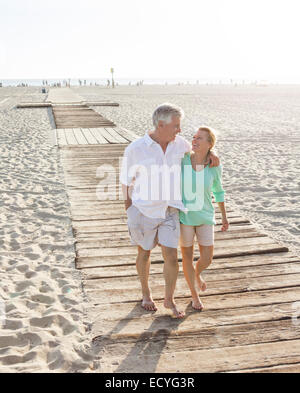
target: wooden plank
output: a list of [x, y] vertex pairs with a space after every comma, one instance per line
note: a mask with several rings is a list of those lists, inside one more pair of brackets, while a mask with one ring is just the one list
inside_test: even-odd
[[[76, 233], [76, 243], [79, 243], [83, 241], [91, 242], [94, 241], [101, 241], [101, 247], [106, 247], [106, 241], [110, 241], [113, 243], [107, 243], [110, 247], [119, 245], [122, 246], [126, 244], [125, 242], [129, 243], [130, 239], [129, 234], [125, 232], [109, 233], [91, 233]], [[249, 227], [251, 228], [247, 230], [231, 231], [225, 231], [227, 232], [217, 231], [215, 233], [215, 241], [221, 240], [225, 240], [238, 239], [248, 237], [267, 237], [267, 235], [259, 232], [254, 229], [255, 228]], [[195, 243], [197, 241], [195, 237]]]
[[[53, 106], [51, 104], [51, 103], [46, 102], [38, 103], [31, 102], [27, 103], [23, 102], [25, 103], [20, 103], [15, 106], [18, 108], [45, 108]], [[2, 102], [3, 103], [5, 100]]]
[[[272, 305], [261, 305], [258, 310], [252, 307], [219, 310], [215, 311], [211, 310], [203, 312], [200, 319], [197, 312], [187, 309], [188, 317], [179, 324], [172, 321], [167, 313], [162, 310], [155, 313], [155, 318], [147, 318], [144, 314], [137, 318], [132, 317], [113, 319], [107, 318], [108, 313], [97, 315], [94, 320], [89, 316], [94, 321], [92, 333], [93, 342], [106, 342], [106, 346], [110, 348], [112, 356], [116, 345], [131, 342], [135, 339], [137, 344], [141, 336], [139, 332], [143, 332], [144, 341], [151, 341], [155, 338], [156, 343], [159, 339], [169, 342], [166, 347], [161, 348], [162, 353], [185, 351], [208, 349], [255, 344], [262, 342], [285, 341], [299, 338], [299, 328], [292, 329], [290, 320], [293, 316], [293, 303], [282, 303], [276, 308]], [[122, 321], [122, 327], [116, 328], [116, 323], [118, 319]], [[154, 346], [151, 352], [156, 353]], [[281, 320], [284, 316], [288, 320]], [[133, 310], [137, 305], [132, 305]]]
[[79, 128], [83, 127], [88, 128], [94, 127], [94, 128], [106, 126], [109, 127], [113, 127], [114, 123], [107, 119], [102, 116], [98, 113], [92, 109], [87, 107], [86, 105], [68, 106], [61, 105], [60, 107], [54, 106], [53, 111], [54, 118], [57, 128]]
[[[288, 253], [278, 253], [274, 254], [265, 254], [253, 255], [238, 257], [214, 259], [212, 263], [205, 272], [205, 276], [208, 271], [214, 271], [225, 268], [233, 270], [233, 273], [241, 267], [252, 267], [253, 269], [257, 266], [270, 266], [282, 264], [287, 264], [300, 261], [298, 257], [293, 257]], [[136, 265], [125, 265], [125, 266], [111, 267], [100, 267], [85, 269], [82, 270], [83, 277], [85, 280], [89, 280], [114, 277], [120, 277], [137, 276]], [[150, 267], [150, 274], [161, 274], [163, 267], [163, 261], [160, 263], [152, 263]], [[182, 266], [180, 263], [180, 270], [182, 270]]]
[[[78, 206], [72, 209], [72, 217], [76, 220], [97, 221], [101, 222], [101, 220], [105, 220], [109, 217], [115, 220], [127, 218], [127, 215], [124, 207], [117, 209], [116, 207], [115, 211], [108, 209], [108, 211], [100, 211], [101, 207], [95, 205], [91, 207], [81, 208]], [[233, 219], [241, 219], [239, 220], [246, 219], [234, 212], [228, 212], [228, 220]], [[215, 217], [220, 220], [221, 217], [221, 213], [216, 212]], [[119, 196], [119, 187], [115, 190], [116, 192], [116, 196]], [[101, 180], [101, 178], [96, 179], [97, 185]], [[68, 181], [67, 184], [70, 188], [75, 186], [68, 184]], [[97, 192], [97, 188], [95, 185], [95, 192]], [[116, 186], [113, 186], [113, 191]], [[110, 188], [107, 185], [106, 188]], [[101, 194], [98, 195], [101, 196]]]
[[[278, 264], [263, 266], [265, 265], [256, 265], [255, 271], [251, 266], [232, 268], [207, 269], [204, 273], [204, 277], [209, 287], [211, 282], [215, 281], [236, 280], [243, 280], [246, 276], [248, 280], [260, 277], [268, 277], [300, 273], [300, 262], [292, 262], [285, 264]], [[114, 284], [116, 289], [135, 288], [138, 292], [140, 289], [140, 284], [136, 277], [137, 276], [129, 276], [123, 277], [115, 276], [117, 277], [102, 278], [96, 279], [96, 278], [85, 280], [84, 283], [86, 290], [94, 290], [100, 288], [102, 289], [100, 290], [111, 289]], [[163, 265], [160, 265], [160, 273], [152, 274], [150, 281], [149, 280], [150, 285], [164, 285]], [[178, 278], [180, 286], [186, 287], [185, 279], [182, 271], [179, 272]]]
[[[122, 223], [117, 222], [113, 219], [110, 226], [109, 220], [99, 220], [88, 222], [87, 220], [81, 221], [73, 221], [73, 227], [76, 233], [76, 234], [81, 233], [87, 233], [96, 232], [100, 233], [121, 232], [128, 232], [127, 220], [124, 216]], [[234, 223], [235, 219], [231, 219], [231, 229], [236, 225], [240, 226], [243, 225], [249, 225], [250, 221], [239, 221]], [[217, 222], [217, 228], [221, 224]]]
[[123, 137], [129, 141], [130, 142], [131, 142], [141, 137], [141, 136], [138, 135], [131, 131], [119, 126], [116, 126], [114, 129]]
[[[106, 234], [105, 238], [101, 238], [101, 236], [86, 237], [78, 236], [76, 242], [76, 250], [79, 250], [93, 248], [98, 248], [111, 247], [109, 248], [118, 247], [127, 247], [130, 243], [130, 236], [126, 233], [122, 232], [120, 237], [120, 233], [114, 234], [115, 233]], [[235, 240], [239, 240], [245, 238], [255, 238], [262, 237], [267, 238], [267, 235], [262, 234], [253, 232], [241, 234], [241, 235], [230, 236], [226, 235], [231, 232], [224, 233], [219, 231], [215, 236], [215, 244], [220, 241], [224, 241], [232, 243]], [[198, 243], [196, 237], [194, 240], [194, 246], [197, 248]], [[111, 238], [108, 236], [111, 235]]]
[[[219, 269], [214, 268], [206, 269], [203, 275], [209, 287], [211, 282], [216, 282], [228, 280], [242, 280], [244, 279], [251, 280], [258, 277], [270, 277], [271, 281], [273, 277], [278, 276], [300, 274], [300, 266], [299, 261], [284, 264], [260, 265], [256, 265], [255, 270], [251, 266], [239, 267], [232, 267], [228, 268], [225, 266], [217, 268]], [[135, 288], [138, 292], [140, 289], [140, 285], [139, 281], [135, 275], [131, 276], [127, 275], [126, 277], [114, 276], [106, 278], [98, 278], [88, 279], [84, 281], [86, 290], [93, 290], [101, 288], [101, 290], [110, 289], [115, 285], [116, 290], [117, 289]], [[160, 269], [159, 273], [153, 274], [149, 282], [152, 285], [164, 285], [163, 264], [157, 265]], [[183, 272], [182, 265], [180, 265], [180, 269], [178, 277], [179, 282], [178, 283], [180, 288], [187, 287]]]
[[[92, 256], [127, 255], [131, 255], [136, 253], [136, 247], [131, 245], [126, 242], [124, 246], [114, 247], [101, 246], [102, 241], [98, 242], [91, 240], [93, 241], [89, 242], [80, 241], [80, 249], [77, 249], [78, 256]], [[216, 241], [214, 246], [215, 250], [230, 248], [233, 250], [240, 247], [250, 246], [254, 246], [258, 247], [271, 244], [274, 244], [274, 241], [268, 237], [248, 237], [250, 238], [230, 239], [226, 240], [226, 238], [221, 240]], [[157, 246], [151, 252], [151, 254], [161, 254], [161, 248]], [[88, 246], [91, 246], [90, 242], [96, 246], [93, 248], [86, 248], [83, 246], [87, 243]]]
[[73, 129], [70, 129], [66, 130], [65, 128], [65, 134], [68, 145], [77, 145], [78, 143], [78, 142], [73, 132]]
[[63, 129], [57, 129], [58, 141], [59, 145], [66, 145], [68, 144], [65, 134], [65, 130]]
[[[79, 146], [76, 154], [78, 154], [84, 158], [88, 158], [88, 153], [90, 153], [92, 157], [96, 158], [98, 157], [105, 156], [107, 151], [113, 152], [111, 153], [113, 154], [117, 154], [122, 155], [126, 147], [124, 144], [113, 144], [115, 145], [95, 146], [87, 147], [83, 146]], [[63, 151], [63, 155], [67, 160], [71, 160], [75, 158], [75, 154], [74, 150], [70, 148], [70, 149]]]
[[86, 102], [86, 105], [93, 106], [111, 106], [115, 107], [119, 106], [119, 103], [113, 102]]
[[[233, 248], [233, 247], [226, 248], [216, 249], [214, 253], [214, 259], [225, 258], [229, 258], [237, 256], [242, 256], [257, 255], [262, 254], [287, 252], [288, 250], [286, 247], [275, 244], [269, 243], [271, 244], [259, 245], [261, 246], [251, 245], [241, 246]], [[96, 267], [121, 266], [122, 265], [135, 265], [136, 253], [132, 252], [131, 254], [119, 255], [117, 257], [111, 253], [107, 256], [96, 256], [76, 257], [76, 268], [81, 269]], [[160, 264], [163, 260], [161, 254], [157, 253], [151, 253], [151, 262], [155, 263], [159, 262]], [[197, 258], [199, 253], [195, 253], [195, 261]], [[181, 261], [180, 252], [177, 260]]]
[[[90, 129], [86, 128], [81, 128], [82, 132], [84, 135], [86, 139], [89, 144], [98, 144], [98, 141], [97, 140], [91, 132]], [[82, 157], [78, 156], [78, 159]]]
[[98, 128], [89, 128], [89, 129], [92, 134], [100, 144], [108, 144], [109, 142], [105, 139], [101, 133]]
[[[287, 308], [282, 309], [282, 304], [293, 305], [300, 297], [300, 287], [288, 288], [265, 289], [256, 291], [250, 291], [235, 293], [217, 294], [205, 297], [201, 296], [205, 304], [205, 309], [201, 314], [191, 308], [191, 297], [176, 298], [176, 302], [180, 308], [186, 311], [189, 317], [182, 321], [186, 326], [194, 319], [198, 320], [198, 329], [215, 326], [216, 324], [225, 326], [225, 325], [273, 320], [284, 318], [287, 313]], [[112, 325], [103, 330], [102, 334], [109, 333], [118, 321], [127, 320], [127, 324], [131, 320], [136, 321], [138, 325], [143, 323], [142, 318], [146, 321], [150, 321], [149, 326], [153, 324], [159, 315], [164, 316], [169, 315], [163, 304], [163, 300], [155, 299], [158, 310], [154, 313], [147, 313], [141, 306], [140, 299], [136, 302], [120, 302], [113, 305], [109, 303], [96, 305], [91, 303], [87, 309], [88, 316], [93, 322], [106, 320]], [[168, 317], [169, 329], [172, 331], [177, 322]], [[260, 315], [259, 319], [250, 319], [256, 316]], [[243, 314], [247, 313], [248, 317], [246, 320]]]
[[122, 137], [115, 129], [116, 128], [105, 128], [108, 133], [115, 139], [116, 143], [121, 143], [128, 144], [128, 140]]
[[120, 143], [115, 139], [114, 135], [113, 137], [110, 133], [108, 133], [104, 127], [100, 127], [102, 128], [98, 128], [98, 132], [101, 133], [102, 136], [110, 143]]
[[191, 373], [208, 372], [213, 373], [239, 371], [244, 369], [279, 365], [283, 363], [288, 364], [300, 363], [300, 340], [292, 340], [288, 341], [281, 341], [269, 343], [262, 343], [250, 345], [220, 348], [169, 353], [149, 354], [148, 351], [142, 351], [127, 358], [127, 354], [112, 356], [108, 353], [104, 353], [101, 359], [101, 371], [105, 373], [108, 372], [144, 372], [147, 370], [149, 372], [165, 373], [187, 372]]
[[[127, 218], [126, 211], [122, 208], [114, 213], [109, 214], [105, 214], [105, 212], [98, 213], [99, 208], [95, 207], [95, 210], [87, 208], [83, 210], [77, 209], [75, 208], [72, 212], [72, 218], [76, 221], [85, 221], [96, 224], [96, 220], [100, 224], [109, 218], [111, 218], [115, 224], [124, 223]], [[230, 212], [232, 213], [228, 213], [229, 223], [231, 219], [233, 221], [242, 220], [247, 220], [243, 217], [236, 214], [238, 213]], [[115, 185], [112, 189], [114, 192], [107, 195], [115, 196], [117, 200], [119, 196], [119, 188], [114, 189]], [[221, 219], [221, 215], [218, 211], [215, 216], [216, 220]], [[96, 195], [97, 192], [97, 186], [89, 189], [93, 189]], [[100, 180], [98, 178], [98, 183]], [[98, 195], [101, 196], [101, 194]]]
[[[244, 368], [243, 373], [300, 373], [300, 363], [295, 363], [293, 364], [283, 364], [274, 366], [270, 366], [261, 368], [257, 368], [245, 369]], [[230, 373], [236, 373], [239, 371], [230, 371]]]
[[79, 144], [88, 144], [88, 142], [83, 133], [81, 132], [83, 131], [79, 128], [73, 128], [73, 130], [74, 136], [75, 136], [78, 143]]
[[[239, 279], [227, 279], [223, 281], [208, 281], [208, 287], [206, 291], [201, 294], [201, 298], [204, 305], [208, 296], [215, 295], [235, 293], [237, 301], [239, 297], [238, 293], [254, 291], [258, 291], [288, 287], [291, 291], [300, 285], [300, 273], [282, 275]], [[135, 277], [127, 277], [127, 286], [124, 288], [120, 283], [121, 278], [112, 279], [114, 278], [95, 280], [89, 280], [85, 282], [85, 290], [88, 301], [92, 304], [108, 304], [140, 301], [141, 297], [141, 290], [139, 280]], [[163, 300], [165, 284], [164, 279], [160, 280], [156, 277], [151, 277], [150, 286], [153, 296], [155, 300]], [[178, 279], [176, 287], [176, 299], [183, 298], [191, 299], [190, 291], [184, 279]], [[91, 287], [91, 283], [95, 286]]]

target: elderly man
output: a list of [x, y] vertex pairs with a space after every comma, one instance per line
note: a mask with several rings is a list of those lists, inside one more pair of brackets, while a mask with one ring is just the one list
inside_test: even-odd
[[[164, 262], [165, 291], [164, 306], [172, 311], [175, 318], [183, 318], [185, 314], [178, 309], [174, 299], [174, 295], [179, 268], [178, 264], [177, 249], [180, 235], [179, 210], [185, 210], [181, 200], [180, 177], [181, 160], [186, 152], [191, 151], [191, 145], [182, 137], [178, 135], [181, 131], [181, 120], [184, 115], [182, 109], [170, 104], [163, 104], [156, 108], [152, 118], [155, 129], [130, 144], [125, 150], [120, 179], [125, 200], [125, 207], [128, 219], [128, 227], [132, 244], [137, 246], [136, 266], [142, 289], [142, 307], [149, 311], [157, 311], [148, 282], [150, 267], [150, 251], [160, 244]], [[212, 165], [216, 166], [220, 163], [217, 157], [211, 154]]]

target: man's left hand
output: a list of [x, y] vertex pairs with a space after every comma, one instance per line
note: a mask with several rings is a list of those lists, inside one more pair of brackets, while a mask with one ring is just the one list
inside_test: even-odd
[[212, 152], [211, 151], [209, 156], [210, 160], [210, 164], [209, 167], [216, 167], [220, 165], [220, 159]]

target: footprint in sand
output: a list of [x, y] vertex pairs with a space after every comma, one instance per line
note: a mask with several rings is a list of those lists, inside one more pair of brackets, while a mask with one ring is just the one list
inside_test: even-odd
[[39, 294], [31, 297], [31, 300], [34, 302], [36, 302], [45, 304], [50, 305], [54, 303], [55, 303], [56, 300], [53, 298], [49, 296], [41, 295], [43, 294]]

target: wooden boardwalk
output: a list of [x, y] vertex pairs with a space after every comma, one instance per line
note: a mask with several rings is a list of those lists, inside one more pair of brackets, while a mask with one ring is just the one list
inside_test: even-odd
[[57, 129], [65, 129], [85, 127], [87, 128], [110, 127], [115, 127], [115, 124], [109, 120], [105, 118], [95, 111], [87, 106], [88, 105], [52, 105], [53, 114], [55, 123]]
[[[77, 130], [81, 128], [97, 128], [106, 127], [110, 128], [116, 126], [113, 122], [105, 118], [88, 106], [119, 106], [119, 103], [105, 102], [85, 102], [83, 98], [77, 94], [70, 88], [52, 88], [49, 92], [46, 102], [25, 102], [17, 104], [17, 108], [52, 108], [56, 129], [62, 129], [65, 136], [69, 136], [70, 141], [74, 141], [74, 133], [72, 130]], [[85, 136], [85, 131], [76, 131], [75, 140], [77, 135], [79, 140], [77, 143], [89, 144], [89, 140], [90, 132], [87, 132], [88, 137]], [[62, 144], [69, 144], [68, 138], [62, 137]], [[119, 143], [125, 143], [120, 138], [119, 139]], [[66, 130], [71, 130], [67, 134]], [[95, 138], [91, 137], [92, 141]]]
[[[113, 142], [80, 144], [78, 138], [75, 143], [60, 143], [60, 150], [71, 211], [76, 250], [76, 267], [82, 271], [84, 279], [83, 287], [89, 302], [88, 317], [91, 323], [95, 346], [99, 352], [101, 371], [108, 372], [300, 372], [300, 323], [297, 318], [300, 314], [300, 258], [291, 254], [287, 249], [260, 232], [246, 219], [232, 209], [228, 209], [230, 230], [224, 234], [220, 230], [220, 213], [216, 214], [218, 224], [215, 229], [215, 256], [212, 265], [204, 274], [209, 288], [201, 296], [206, 309], [201, 313], [193, 311], [190, 304], [189, 291], [183, 275], [181, 265], [176, 291], [177, 302], [187, 312], [184, 320], [175, 320], [162, 306], [164, 290], [163, 261], [159, 247], [152, 252], [150, 283], [159, 310], [155, 313], [146, 312], [141, 307], [141, 291], [135, 267], [136, 249], [130, 245], [123, 202], [113, 198], [115, 189], [113, 181], [106, 181], [111, 194], [111, 200], [98, 200], [96, 192], [102, 179], [109, 174], [118, 173], [119, 161], [126, 145], [115, 138]], [[134, 139], [134, 134], [128, 132], [127, 141]], [[126, 130], [124, 131], [122, 137], [126, 140]], [[106, 173], [100, 168], [105, 165]], [[97, 138], [90, 129], [90, 134]]]

